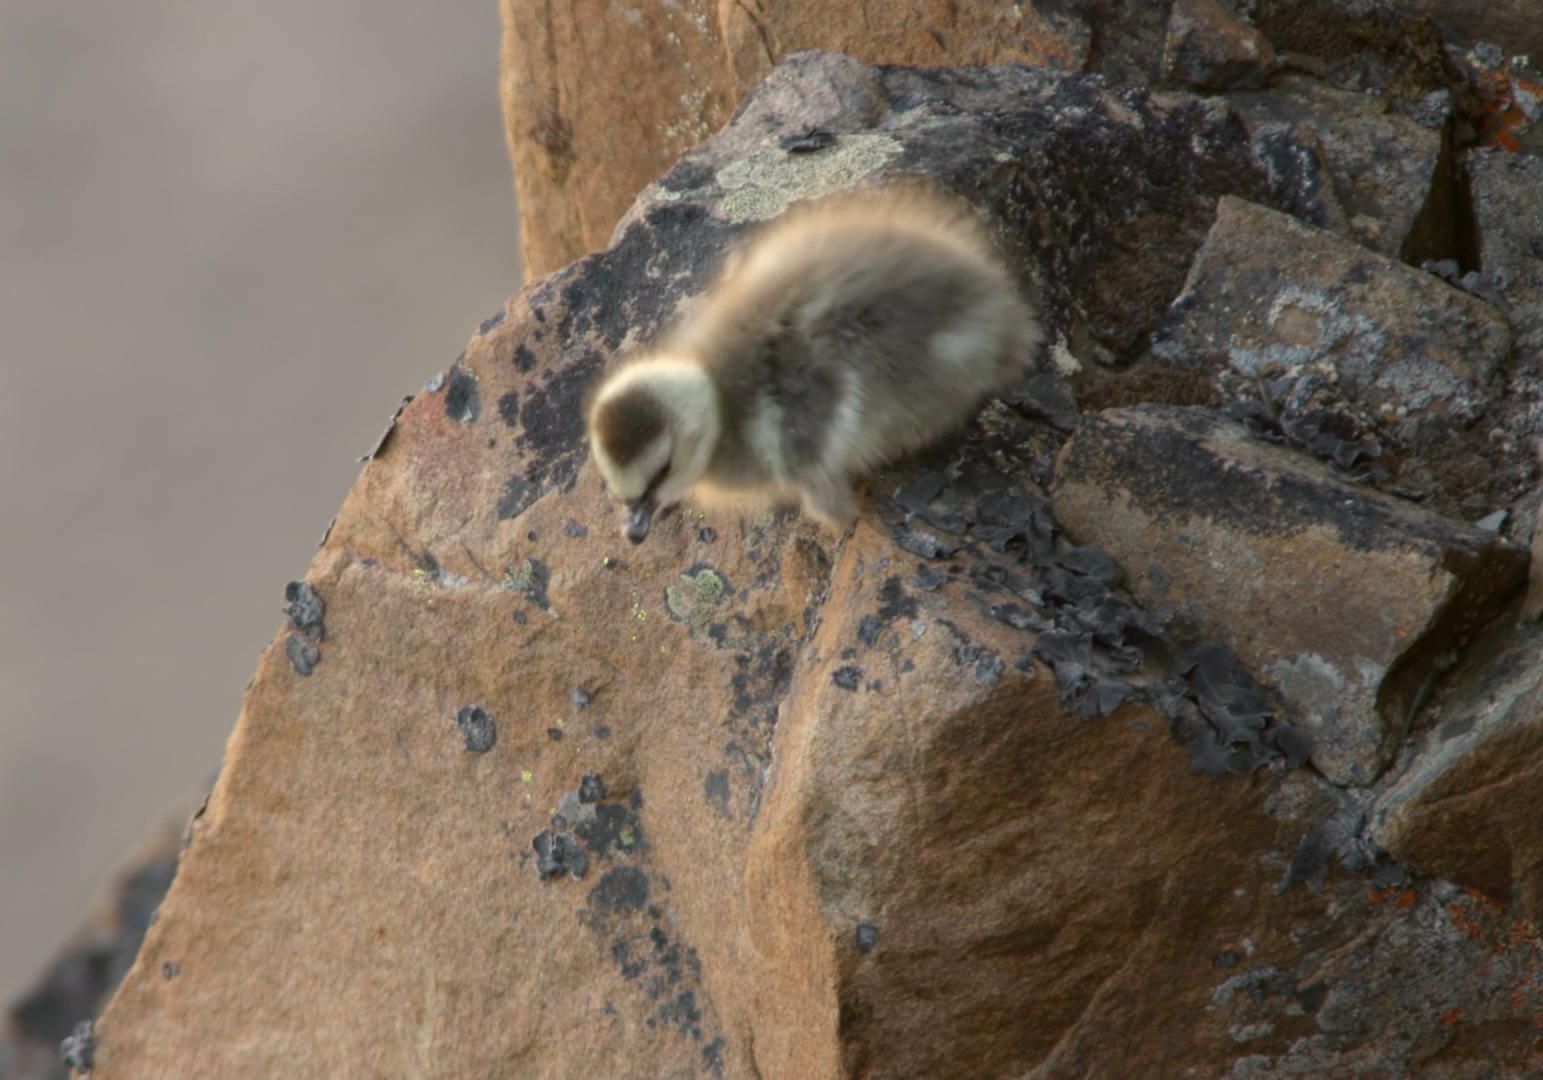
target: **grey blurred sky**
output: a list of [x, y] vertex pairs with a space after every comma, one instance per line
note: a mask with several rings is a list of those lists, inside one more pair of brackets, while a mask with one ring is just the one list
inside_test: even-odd
[[515, 215], [497, 105], [498, 26], [495, 0], [146, 0], [136, 4], [0, 0], [0, 839], [0, 1001], [11, 999], [74, 928], [122, 855], [170, 808], [198, 791], [217, 762], [257, 655], [279, 626], [284, 582], [303, 573], [321, 534], [398, 399], [452, 360], [474, 329], [519, 283]]

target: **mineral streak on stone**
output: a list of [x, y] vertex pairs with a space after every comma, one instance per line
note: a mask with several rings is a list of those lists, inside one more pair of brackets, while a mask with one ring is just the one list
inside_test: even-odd
[[1417, 506], [1340, 480], [1310, 458], [1249, 438], [1240, 424], [1204, 410], [1143, 405], [1088, 417], [1058, 459], [1053, 504], [1058, 518], [1074, 536], [1111, 552], [1124, 569], [1133, 592], [1148, 603], [1174, 603], [1184, 619], [1225, 642], [1302, 711], [1313, 742], [1313, 764], [1338, 783], [1368, 784], [1383, 771], [1442, 662], [1505, 603], [1526, 575], [1527, 555], [1490, 534], [1438, 516]]

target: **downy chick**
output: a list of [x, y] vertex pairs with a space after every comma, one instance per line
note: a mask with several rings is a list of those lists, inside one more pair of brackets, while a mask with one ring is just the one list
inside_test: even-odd
[[1032, 372], [1043, 333], [1038, 321], [983, 227], [965, 204], [910, 187], [842, 195], [793, 209], [760, 231], [732, 256], [704, 299], [662, 343], [607, 374], [593, 393], [586, 416], [594, 458], [612, 494], [627, 505], [624, 533], [635, 544], [645, 539], [655, 513], [682, 500], [772, 503], [797, 499], [809, 514], [842, 533], [856, 521], [854, 480], [886, 461], [929, 444], [967, 420], [988, 396]]

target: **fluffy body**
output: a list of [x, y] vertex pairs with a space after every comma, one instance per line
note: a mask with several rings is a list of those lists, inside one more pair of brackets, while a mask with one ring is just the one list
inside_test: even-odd
[[656, 348], [621, 365], [601, 382], [587, 410], [592, 452], [612, 494], [629, 504], [628, 538], [641, 541], [655, 508], [667, 507], [687, 496], [708, 501], [801, 501], [806, 511], [837, 529], [848, 529], [857, 515], [853, 481], [889, 460], [929, 444], [968, 420], [987, 397], [1031, 372], [1043, 334], [1038, 320], [980, 222], [963, 203], [910, 188], [840, 196], [797, 208], [765, 227], [735, 253], [699, 305]]

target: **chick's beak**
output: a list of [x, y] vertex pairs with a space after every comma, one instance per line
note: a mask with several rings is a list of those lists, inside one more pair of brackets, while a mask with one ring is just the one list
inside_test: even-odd
[[640, 544], [646, 537], [651, 527], [655, 509], [653, 499], [644, 499], [629, 505], [624, 528], [625, 537], [633, 544]]

